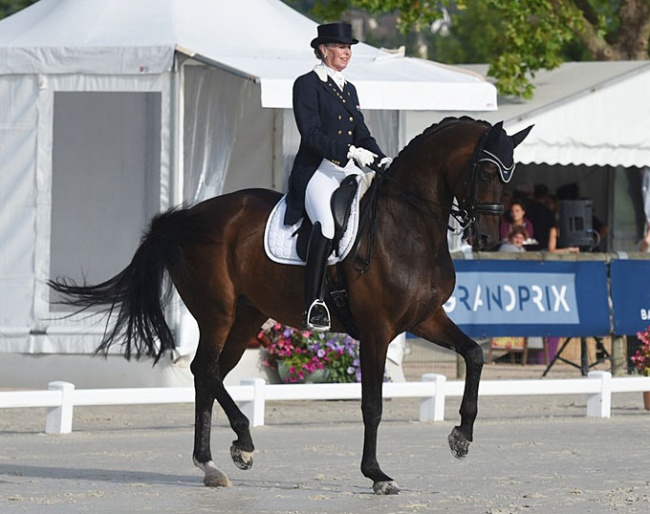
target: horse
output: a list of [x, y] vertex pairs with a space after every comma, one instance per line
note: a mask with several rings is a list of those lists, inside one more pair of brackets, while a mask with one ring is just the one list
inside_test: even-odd
[[[455, 272], [447, 241], [450, 215], [458, 220], [468, 239], [478, 250], [496, 243], [502, 186], [514, 172], [513, 151], [532, 127], [508, 137], [500, 122], [494, 125], [467, 117], [444, 119], [417, 136], [399, 153], [388, 170], [378, 174], [361, 202], [363, 224], [354, 247], [341, 263], [328, 269], [329, 278], [346, 286], [347, 306], [333, 315], [332, 331], [349, 333], [359, 340], [362, 390], [361, 408], [364, 427], [361, 473], [372, 481], [375, 494], [398, 494], [398, 484], [381, 469], [377, 457], [377, 435], [382, 413], [382, 388], [388, 344], [399, 334], [406, 332], [455, 351], [466, 361], [465, 387], [460, 410], [460, 424], [454, 427], [447, 441], [455, 458], [467, 455], [476, 418], [479, 381], [484, 360], [481, 348], [448, 318], [443, 307], [455, 287]], [[265, 254], [263, 241], [266, 220], [282, 194], [266, 189], [247, 189], [212, 198], [192, 206], [173, 208], [154, 217], [129, 265], [111, 279], [97, 285], [79, 284], [65, 277], [47, 281], [62, 296], [60, 302], [81, 310], [103, 308], [107, 316], [107, 328], [97, 352], [105, 354], [112, 345], [120, 342], [125, 358], [150, 356], [155, 362], [174, 347], [174, 339], [163, 313], [173, 286], [200, 327], [199, 344], [191, 364], [195, 390], [194, 464], [203, 472], [205, 486], [231, 487], [230, 479], [213, 463], [210, 446], [211, 418], [215, 398], [222, 407], [236, 436], [229, 451], [236, 467], [249, 470], [253, 463], [254, 446], [247, 420], [222, 383], [241, 357], [250, 340], [269, 317], [291, 327], [302, 325], [304, 267], [273, 263]]]

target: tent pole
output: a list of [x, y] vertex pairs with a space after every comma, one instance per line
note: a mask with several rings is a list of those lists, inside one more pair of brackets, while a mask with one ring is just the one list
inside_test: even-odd
[[184, 193], [183, 189], [184, 179], [183, 152], [183, 121], [184, 117], [183, 94], [184, 68], [184, 58], [176, 58], [174, 62], [174, 68], [171, 75], [171, 111], [170, 115], [171, 149], [171, 155], [170, 184], [171, 188], [169, 201], [172, 207], [182, 204], [184, 199]]

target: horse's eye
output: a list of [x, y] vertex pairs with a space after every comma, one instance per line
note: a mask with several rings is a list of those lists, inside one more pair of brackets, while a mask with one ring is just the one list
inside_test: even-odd
[[482, 181], [487, 182], [491, 181], [495, 176], [498, 170], [494, 164], [490, 163], [486, 163], [480, 167], [480, 171], [479, 176]]

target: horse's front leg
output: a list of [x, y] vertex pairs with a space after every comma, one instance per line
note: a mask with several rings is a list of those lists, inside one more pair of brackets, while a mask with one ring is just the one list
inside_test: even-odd
[[370, 342], [366, 340], [360, 347], [362, 390], [362, 398], [361, 405], [364, 427], [364, 442], [361, 468], [362, 474], [373, 481], [373, 489], [376, 494], [399, 494], [399, 489], [395, 481], [382, 471], [377, 460], [377, 439], [378, 427], [381, 420], [383, 405], [382, 393], [386, 354], [388, 343], [378, 346], [375, 341]]
[[455, 457], [462, 458], [467, 455], [470, 444], [473, 440], [473, 431], [474, 423], [478, 413], [478, 392], [481, 374], [484, 362], [483, 352], [480, 346], [460, 330], [447, 316], [442, 308], [433, 317], [416, 327], [412, 332], [416, 335], [441, 346], [455, 350], [465, 360], [466, 370], [465, 386], [460, 409], [461, 423], [453, 429], [448, 438], [451, 451]]

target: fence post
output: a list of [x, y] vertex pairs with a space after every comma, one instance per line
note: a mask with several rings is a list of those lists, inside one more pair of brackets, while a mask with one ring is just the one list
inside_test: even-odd
[[68, 434], [72, 432], [73, 409], [73, 393], [75, 388], [74, 384], [61, 381], [56, 381], [48, 383], [48, 390], [61, 391], [61, 405], [47, 408], [46, 425], [45, 430], [46, 434]]
[[592, 371], [588, 373], [588, 379], [597, 380], [601, 381], [600, 391], [598, 393], [589, 395], [587, 399], [587, 417], [610, 418], [611, 416], [611, 381], [612, 377], [611, 373], [604, 371]]
[[261, 378], [248, 378], [240, 380], [240, 384], [253, 386], [254, 390], [252, 401], [241, 402], [240, 406], [242, 411], [248, 418], [252, 427], [263, 426], [265, 421], [265, 394], [264, 390], [266, 382]]
[[420, 421], [444, 421], [445, 399], [445, 390], [446, 378], [444, 375], [431, 373], [422, 375], [422, 382], [435, 382], [435, 390], [433, 396], [422, 397], [420, 401]]

